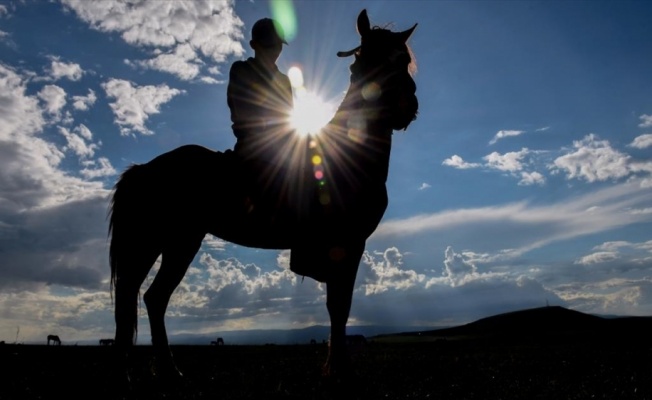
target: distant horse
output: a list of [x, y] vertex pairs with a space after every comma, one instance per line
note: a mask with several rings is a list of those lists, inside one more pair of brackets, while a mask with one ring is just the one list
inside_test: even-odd
[[367, 238], [374, 232], [383, 217], [388, 201], [386, 188], [393, 131], [406, 129], [416, 117], [418, 106], [415, 83], [411, 75], [413, 65], [412, 54], [406, 43], [417, 25], [401, 33], [372, 26], [364, 9], [357, 18], [357, 28], [362, 44], [351, 51], [337, 53], [341, 57], [356, 56], [351, 66], [350, 86], [332, 120], [316, 135], [306, 138], [296, 137], [296, 149], [286, 158], [295, 163], [288, 171], [278, 192], [285, 196], [282, 204], [261, 204], [264, 211], [250, 213], [251, 207], [245, 206], [247, 197], [232, 151], [216, 152], [197, 145], [187, 145], [163, 154], [144, 164], [133, 165], [123, 172], [114, 188], [109, 216], [111, 283], [115, 296], [116, 346], [128, 353], [135, 341], [139, 289], [156, 259], [162, 254], [160, 269], [144, 296], [159, 373], [182, 376], [174, 363], [168, 342], [164, 317], [169, 300], [199, 249], [206, 233], [242, 246], [265, 249], [291, 249], [291, 271], [326, 283], [327, 304], [331, 325], [329, 353], [322, 372], [326, 375], [347, 374], [350, 370], [350, 360], [346, 348], [345, 334], [351, 306], [354, 283]]
[[51, 341], [53, 345], [61, 345], [61, 341], [58, 335], [48, 335], [47, 338], [47, 345], [51, 345], [50, 344]]
[[102, 346], [110, 346], [114, 345], [115, 341], [114, 339], [100, 339], [99, 341], [99, 345]]

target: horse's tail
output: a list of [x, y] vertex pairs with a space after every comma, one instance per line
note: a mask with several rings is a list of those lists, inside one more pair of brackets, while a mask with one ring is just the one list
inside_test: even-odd
[[110, 237], [109, 254], [109, 261], [111, 273], [110, 284], [111, 297], [115, 304], [116, 336], [116, 342], [122, 344], [135, 341], [137, 330], [137, 317], [139, 288], [142, 281], [137, 282], [134, 276], [139, 274], [134, 269], [139, 268], [131, 261], [138, 258], [134, 246], [145, 245], [137, 242], [137, 238], [142, 229], [138, 222], [144, 223], [142, 203], [148, 201], [143, 197], [147, 190], [144, 186], [148, 179], [145, 175], [147, 168], [143, 165], [132, 165], [123, 172], [113, 189], [108, 215], [109, 224], [108, 233]]
[[108, 229], [108, 234], [110, 237], [109, 259], [111, 274], [110, 285], [110, 289], [112, 300], [115, 292], [116, 281], [118, 268], [118, 261], [121, 257], [121, 236], [125, 219], [127, 201], [125, 192], [129, 192], [129, 188], [132, 184], [134, 172], [138, 165], [133, 165], [123, 172], [113, 189], [108, 215], [109, 224]]

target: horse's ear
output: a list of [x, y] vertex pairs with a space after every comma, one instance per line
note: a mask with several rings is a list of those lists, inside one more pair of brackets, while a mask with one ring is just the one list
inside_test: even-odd
[[370, 22], [367, 14], [366, 9], [363, 9], [359, 15], [357, 21], [357, 29], [358, 33], [362, 36], [365, 36], [370, 30]]
[[407, 41], [414, 31], [418, 24], [415, 24], [413, 27], [405, 31], [401, 32], [398, 33], [404, 43], [407, 42]]

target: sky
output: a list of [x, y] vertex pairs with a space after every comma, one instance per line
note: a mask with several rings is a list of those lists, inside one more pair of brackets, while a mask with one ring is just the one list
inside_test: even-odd
[[[64, 344], [113, 336], [114, 328], [109, 282], [107, 215], [110, 192], [121, 171], [133, 163], [142, 163], [179, 146], [193, 142], [221, 152], [235, 145], [225, 95], [230, 63], [254, 55], [249, 45], [251, 25], [260, 18], [272, 16], [283, 22], [288, 42], [277, 64], [284, 73], [295, 67], [302, 71], [304, 98], [296, 103], [309, 115], [315, 102], [320, 114], [332, 115], [348, 86], [350, 59], [336, 57], [336, 53], [359, 45], [355, 22], [360, 11], [366, 8], [372, 24], [399, 31], [419, 23], [409, 42], [415, 56], [419, 115], [406, 131], [394, 132], [388, 183], [389, 205], [381, 224], [367, 242], [356, 281], [350, 325], [452, 326], [503, 312], [552, 305], [599, 315], [652, 315], [652, 24], [652, 3], [640, 1], [245, 1], [120, 1], [114, 0], [0, 1], [0, 341], [44, 342], [47, 334], [59, 334]], [[173, 295], [166, 317], [169, 335], [244, 329], [288, 329], [328, 324], [324, 286], [288, 271], [289, 252], [244, 248], [208, 235], [180, 286]], [[142, 304], [138, 343], [148, 342], [148, 321]]]

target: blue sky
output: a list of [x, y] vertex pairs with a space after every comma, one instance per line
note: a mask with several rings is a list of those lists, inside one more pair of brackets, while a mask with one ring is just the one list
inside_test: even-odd
[[[382, 223], [368, 242], [357, 279], [350, 324], [442, 326], [463, 323], [497, 313], [552, 304], [594, 314], [652, 315], [652, 54], [650, 50], [652, 2], [422, 1], [300, 1], [279, 3], [286, 13], [274, 14], [274, 3], [262, 1], [145, 1], [127, 5], [115, 0], [0, 1], [0, 340], [41, 341], [51, 332], [69, 342], [111, 337], [114, 329], [110, 295], [106, 214], [110, 189], [123, 169], [189, 142], [224, 151], [234, 145], [224, 85], [231, 62], [253, 55], [248, 45], [250, 28], [258, 18], [274, 15], [286, 22], [289, 41], [277, 65], [286, 72], [294, 65], [302, 69], [305, 89], [335, 108], [347, 87], [349, 59], [336, 58], [335, 53], [358, 45], [355, 18], [366, 7], [372, 23], [400, 30], [419, 24], [409, 43], [416, 57], [419, 115], [406, 132], [395, 132], [388, 184], [390, 203]], [[288, 251], [246, 249], [208, 236], [171, 303], [166, 320], [171, 334], [254, 328], [295, 328], [328, 323], [323, 286], [288, 272]], [[148, 342], [148, 328], [143, 306], [139, 339]]]

